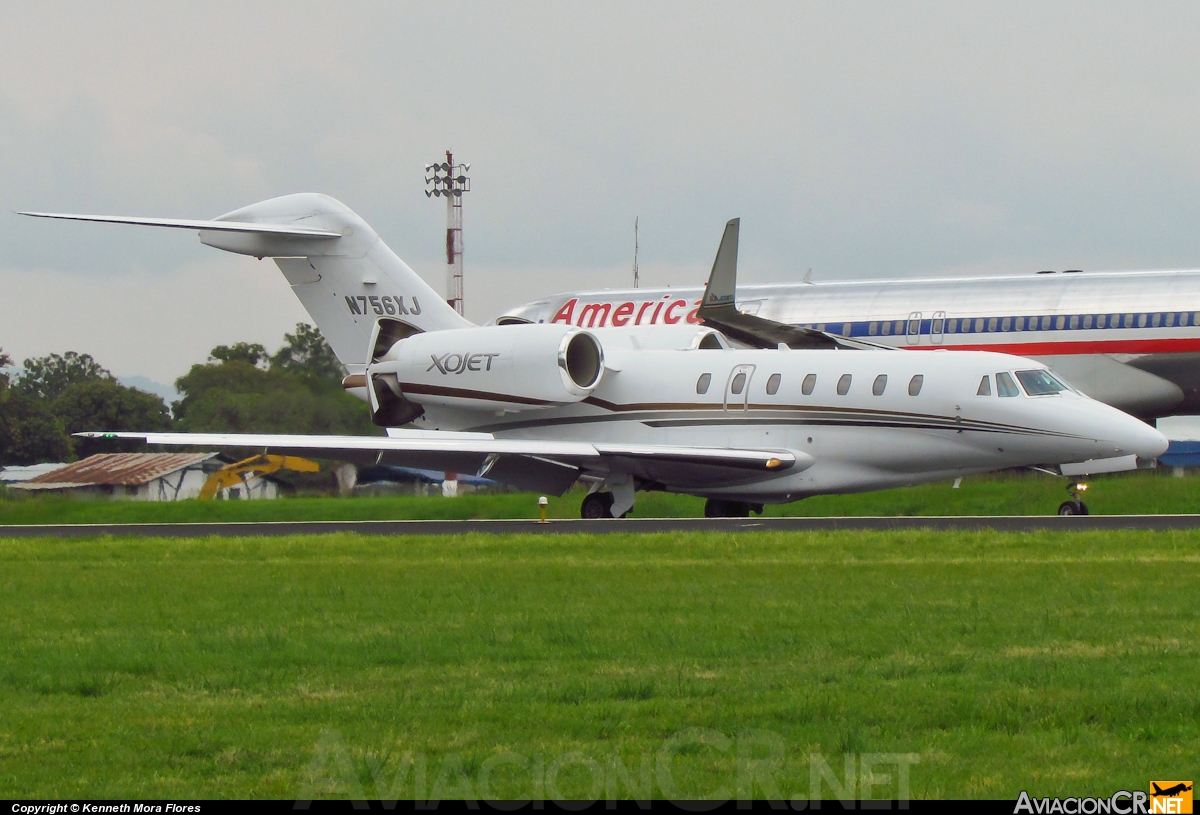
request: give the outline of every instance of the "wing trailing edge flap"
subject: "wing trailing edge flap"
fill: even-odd
[[[92,432],[75,434],[88,438],[139,439],[149,444],[268,451],[346,461],[364,466],[378,463],[473,473],[522,488],[562,495],[583,473],[601,476],[631,474],[647,482],[684,487],[744,483],[807,469],[815,460],[803,452],[781,449],[748,449],[504,439],[481,433],[406,432],[393,430],[385,437],[279,435],[268,434]]]

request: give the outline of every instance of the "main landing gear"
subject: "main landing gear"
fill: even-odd
[[[615,501],[613,493],[605,491],[606,492],[594,492],[587,495],[583,500],[581,507],[581,518],[586,519],[613,519],[612,508]],[[628,510],[619,517],[625,518],[628,514]]]
[[[1088,488],[1088,484],[1073,482],[1067,485],[1067,492],[1071,496],[1070,500],[1063,502],[1058,509],[1058,515],[1063,516],[1088,515],[1089,511],[1087,505],[1080,498],[1080,493],[1085,492]]]
[[[705,501],[705,518],[719,518],[723,517],[736,518],[750,517],[751,512],[761,515],[764,508],[762,504],[755,504],[744,502],[710,498]]]

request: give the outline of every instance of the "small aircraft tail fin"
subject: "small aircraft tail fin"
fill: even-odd
[[[362,218],[336,199],[315,193],[301,193],[262,201],[209,220],[170,219],[29,212],[19,213],[37,217],[197,230],[202,243],[237,254],[273,258],[313,320],[343,364],[353,373],[361,373],[369,361],[371,334],[381,316],[405,323],[420,332],[472,326],[388,247]]]

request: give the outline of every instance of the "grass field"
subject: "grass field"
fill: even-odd
[[[914,797],[1015,797],[1022,788],[1039,795],[1107,795],[1118,789],[1146,789],[1150,778],[1194,778],[1200,753],[1200,633],[1195,592],[1200,570],[1200,533],[947,534],[881,533],[404,537],[321,536],[290,539],[95,540],[0,539],[0,797],[305,796],[317,795],[460,796],[734,794],[754,780],[754,794],[809,795],[813,768],[844,783],[846,754],[860,775],[893,754],[913,755],[909,789]],[[898,794],[897,769],[886,765],[874,771],[892,777],[872,791],[881,798]]]
[[[413,497],[291,498],[274,501],[187,501],[172,503],[82,500],[49,496],[29,497],[12,490],[9,500],[0,500],[0,524],[178,522],[218,521],[537,518],[536,494],[465,495],[455,499]],[[766,507],[767,516],[904,515],[1053,515],[1065,496],[1065,480],[1037,474],[969,478],[954,490],[949,482],[860,495],[820,496],[785,505]],[[1087,500],[1092,514],[1200,513],[1200,476],[1176,478],[1163,471],[1093,478]],[[694,497],[641,492],[631,517],[702,517],[703,501]],[[550,498],[549,515],[554,518],[578,518],[583,492],[574,490],[561,498]]]

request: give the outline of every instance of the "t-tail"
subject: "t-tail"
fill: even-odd
[[[208,220],[194,220],[27,212],[19,213],[36,217],[176,228],[196,230],[203,244],[234,253],[274,260],[311,317],[343,364],[355,375],[364,371],[376,322],[385,317],[408,326],[407,334],[473,326],[400,259],[362,218],[333,197],[312,193],[299,193],[263,201]]]

